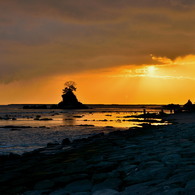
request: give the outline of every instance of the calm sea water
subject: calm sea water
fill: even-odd
[[[141,114],[145,108],[147,112],[153,112],[157,113],[161,110],[161,106],[157,105],[89,105],[90,109],[84,110],[52,110],[22,109],[22,105],[10,105],[6,106],[0,106],[0,154],[15,153],[21,154],[25,152],[40,148],[45,147],[47,143],[56,142],[60,143],[64,138],[68,138],[72,140],[90,136],[101,132],[108,133],[120,129],[125,130],[131,127],[140,125],[143,121],[138,122],[130,120],[136,119],[134,116]],[[167,123],[160,123],[160,119],[156,119],[153,125],[165,124]]]

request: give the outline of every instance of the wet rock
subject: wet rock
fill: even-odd
[[[45,121],[49,121],[54,119],[51,118],[41,118],[40,120]]]
[[[61,188],[61,189],[56,190],[48,194],[51,195],[69,195],[71,194],[67,191],[66,190],[65,188]]]
[[[144,168],[149,168],[149,167],[153,168],[156,167],[154,168],[160,167],[164,167],[164,164],[162,162],[156,161],[146,161],[148,162],[144,162],[140,165]]]
[[[166,189],[160,189],[152,193],[152,194],[157,195],[181,195],[186,194],[184,189],[182,188],[176,188],[172,189],[166,188],[168,189],[164,188]]]
[[[68,138],[64,138],[66,139],[63,139],[61,144],[64,145],[69,145],[71,143],[69,139]]]
[[[98,183],[102,182],[107,179],[109,178],[113,178],[120,177],[119,171],[117,170],[112,170],[114,171],[103,173],[97,173],[92,176],[92,179],[93,183]]]
[[[180,163],[181,161],[181,156],[178,154],[171,154],[169,155],[163,156],[161,160],[162,160],[162,162],[169,166],[176,165]]]
[[[65,191],[72,192],[86,192],[91,191],[92,185],[92,183],[88,180],[78,180],[80,181],[76,181],[67,185],[65,189],[67,190]]]
[[[190,171],[186,173],[188,176],[188,180],[195,180],[195,169],[187,170]]]
[[[27,189],[23,186],[16,186],[12,187],[14,186],[8,184],[9,186],[7,190],[8,190],[7,193],[0,193],[2,195],[8,195],[6,194],[11,195],[16,195],[20,193],[20,192],[25,190]],[[3,187],[1,183],[1,187],[0,190],[4,188],[4,184]]]
[[[155,161],[156,159],[155,160],[156,156],[155,155],[151,155],[143,154],[141,155],[139,155],[135,156],[135,161],[139,163],[142,163],[144,161]]]
[[[65,175],[70,174],[68,175],[75,174],[85,174],[87,171],[87,165],[83,160],[79,160],[73,163],[68,166],[67,167],[64,171],[64,174],[67,174]]]
[[[192,159],[195,155],[195,147],[191,147],[189,148],[183,152],[182,157],[184,158],[188,158]]]
[[[180,146],[183,148],[188,148],[192,146],[193,146],[193,142],[186,140],[184,141],[186,142],[182,142]]]
[[[126,164],[125,166],[125,164],[121,166],[120,165],[119,170],[120,172],[125,175],[128,175],[136,170],[137,166],[137,165]]]
[[[132,173],[128,176],[125,179],[126,184],[129,185],[138,183],[142,183],[146,181],[149,181],[155,179],[163,179],[168,178],[166,177],[170,174],[170,170],[167,168],[159,167],[161,168],[150,168],[142,170],[138,170]]]
[[[183,173],[175,174],[163,183],[162,184],[168,185],[172,184],[176,184],[183,187],[184,186],[185,186],[186,181],[190,180],[189,179],[189,175],[188,172],[184,173],[185,172],[181,172]]]
[[[90,127],[94,127],[96,125],[83,124],[79,124],[81,125],[77,125],[77,126]],[[86,120],[85,120],[83,121],[88,121]]]
[[[76,174],[74,175],[68,175],[57,177],[52,179],[53,182],[59,185],[63,185],[74,182],[80,180],[84,180],[88,179],[89,176],[86,174]]]
[[[47,146],[48,147],[50,148],[51,147],[59,146],[59,143],[55,142],[57,143],[48,143]]]
[[[117,169],[115,170],[114,170],[110,172],[108,172],[108,178],[119,178],[120,177],[120,173]]]
[[[108,173],[97,173],[93,175],[92,180],[94,183],[98,183],[103,181],[108,177]]]
[[[39,120],[41,116],[42,115],[35,115],[37,116],[33,119],[35,120]]]
[[[53,182],[49,180],[44,180],[42,181],[41,181],[35,184],[34,189],[37,190],[43,190],[52,188],[54,186],[54,182]]]
[[[76,116],[72,116],[75,118],[81,118],[85,115],[74,115]]]
[[[189,195],[194,195],[195,194],[195,190],[193,189],[189,189],[184,191],[186,192],[182,194]]]
[[[115,162],[101,161],[103,162],[97,163],[99,164],[90,165],[89,164],[88,169],[90,169],[96,172],[106,172],[114,170],[117,166],[118,164]]]
[[[171,195],[180,195],[185,193],[185,192],[184,188],[174,188],[176,189],[171,189],[167,192],[164,194]]]
[[[193,189],[195,193],[195,180],[191,180],[189,181],[188,181],[185,187],[185,189],[191,189],[189,190]]]
[[[105,122],[109,121],[106,119],[102,119],[104,120],[98,120],[104,122]]]
[[[91,195],[91,193],[89,192],[79,192],[75,193],[71,193],[71,195]]]
[[[13,128],[9,130],[13,131],[20,131],[22,129],[16,128]]]
[[[91,195],[117,195],[121,194],[117,191],[112,189],[102,189],[104,190],[100,190],[93,192],[93,194]]]
[[[112,126],[105,126],[105,128],[111,129],[115,128]]]
[[[122,181],[118,178],[109,178],[104,181],[104,182],[96,184],[93,186],[92,191],[96,191],[104,189],[113,189],[118,190],[120,185],[121,185]]]
[[[9,153],[9,155],[7,157],[10,159],[16,159],[21,157],[21,155],[14,153]]]
[[[126,188],[125,189],[124,191],[119,194],[122,195],[149,195],[154,193],[151,193],[157,190],[157,188],[153,187],[149,187],[147,184],[143,183],[139,184],[138,184],[130,186]]]
[[[23,195],[42,195],[48,192],[47,190],[34,190],[32,191],[27,191],[22,194]]]
[[[95,171],[91,168],[94,163],[95,165],[95,163],[103,161],[104,159],[103,155],[98,155],[94,156],[91,156],[90,160],[89,158],[87,162],[88,164],[88,169],[93,171],[91,172],[93,172]],[[107,172],[106,170],[105,172]]]
[[[0,128],[6,128],[15,129],[18,128],[16,129],[20,128],[18,129],[27,128],[33,128],[30,126],[19,126],[11,125],[8,125],[4,126],[0,126]]]

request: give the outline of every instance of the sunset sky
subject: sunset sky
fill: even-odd
[[[0,7],[0,104],[35,103],[58,103],[61,99],[62,89],[66,81],[72,80],[77,83],[77,96],[80,101],[87,104],[97,103],[106,104],[163,104],[174,103],[185,104],[189,98],[195,103],[195,0],[189,0],[0,0]]]

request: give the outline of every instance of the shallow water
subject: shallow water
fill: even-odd
[[[142,121],[130,121],[138,119],[133,116],[143,113],[143,106],[97,106],[97,105],[90,109],[86,110],[49,110],[31,110],[33,109],[25,110],[20,108],[22,107],[18,105],[16,106],[1,106],[0,116],[3,120],[0,120],[0,154],[4,154],[12,152],[20,154],[24,152],[31,151],[38,148],[45,147],[47,143],[52,142],[56,142],[60,143],[64,138],[68,138],[72,140],[90,136],[102,132],[107,133],[120,129],[125,130],[129,128],[129,127],[138,126],[143,122],[143,118]],[[155,106],[152,107],[148,106],[146,111],[155,112],[160,112],[159,107]],[[160,123],[161,119],[155,119],[153,125],[163,124],[166,125],[166,123]],[[9,121],[4,119],[9,118]],[[27,128],[23,127],[27,125]],[[38,119],[40,120],[33,120]]]

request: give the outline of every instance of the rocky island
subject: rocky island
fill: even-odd
[[[76,96],[73,92],[74,91],[76,91],[76,83],[73,81],[68,81],[64,84],[65,86],[66,87],[62,90],[63,92],[62,97],[62,101],[57,104],[50,105],[42,104],[25,105],[24,104],[23,109],[88,109],[88,107],[80,102],[78,100]]]
[[[73,92],[74,91],[76,91],[75,82],[71,81],[69,81],[65,83],[65,88],[63,89],[63,93],[62,98],[63,100],[59,103],[57,107],[60,109],[84,109],[88,108],[88,107],[80,102],[79,102],[77,98]]]

